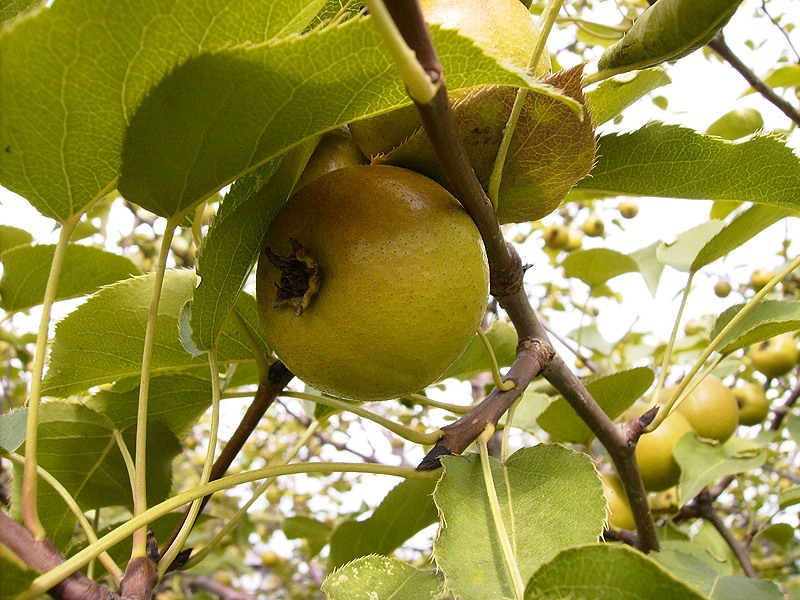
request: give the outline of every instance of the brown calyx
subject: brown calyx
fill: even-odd
[[[274,253],[269,247],[265,248],[265,253],[271,264],[280,270],[282,276],[275,282],[276,290],[276,296],[273,304],[274,308],[287,304],[295,306],[297,316],[302,315],[320,288],[323,273],[319,263],[312,257],[308,255],[300,242],[290,236],[289,240],[293,251],[289,256],[281,256]]]

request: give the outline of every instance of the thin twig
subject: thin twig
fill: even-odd
[[[800,111],[786,100],[776,93],[774,89],[761,79],[746,65],[741,60],[730,48],[725,41],[722,30],[706,45],[729,63],[747,82],[750,86],[776,107],[795,123],[800,126]]]
[[[424,70],[442,84],[438,92],[429,103],[415,103],[440,164],[456,196],[475,223],[484,242],[490,269],[490,291],[510,317],[519,337],[516,359],[506,378],[515,382],[515,388],[504,392],[495,388],[484,401],[456,422],[442,429],[444,434],[418,468],[423,470],[438,467],[440,455],[462,453],[489,425],[496,425],[500,418],[524,391],[531,379],[542,372],[584,420],[596,436],[606,447],[625,487],[638,529],[637,546],[642,551],[656,550],[659,546],[655,526],[634,455],[635,441],[627,439],[603,411],[580,381],[554,352],[546,332],[533,309],[523,287],[524,270],[518,253],[504,238],[493,206],[474,173],[449,106],[444,78],[436,53],[426,28],[421,25],[421,11],[416,0],[392,0],[387,6],[401,33],[420,61]]]

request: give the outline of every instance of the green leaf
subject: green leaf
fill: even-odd
[[[121,161],[120,151],[128,121],[153,83],[191,56],[210,49],[246,43],[255,44],[293,35],[303,30],[323,4],[322,0],[288,0],[276,3],[267,11],[260,0],[210,0],[201,4],[190,0],[80,0],[56,3],[28,18],[16,20],[0,39],[0,77],[4,116],[0,125],[0,184],[24,197],[43,214],[62,222],[114,189]]]
[[[708,243],[713,238],[724,228],[725,224],[721,221],[707,221],[682,233],[671,243],[662,242],[658,248],[657,253],[658,259],[664,264],[685,272],[693,271],[698,255]]]
[[[491,370],[492,366],[488,352],[482,340],[476,335],[460,358],[447,369],[441,379],[454,378],[464,381],[479,373]],[[517,336],[516,331],[512,325],[506,322],[494,321],[485,333],[494,351],[499,367],[507,367],[514,363],[516,356]]]
[[[721,340],[717,349],[722,355],[727,355],[737,350],[783,333],[800,330],[800,302],[794,301],[764,300],[758,304]],[[718,317],[710,334],[711,339],[717,337],[722,330],[745,305],[741,304],[727,309]]]
[[[399,560],[380,556],[370,556],[357,559],[330,574],[322,584],[322,590],[329,600],[372,600],[385,598],[395,600],[441,600],[444,596],[444,580],[440,574],[431,570],[420,570]]]
[[[55,251],[55,245],[27,245],[14,247],[3,254],[3,274],[0,280],[0,307],[9,312],[26,310],[42,303]],[[56,300],[73,298],[93,293],[100,287],[129,277],[139,272],[136,266],[127,258],[97,248],[71,243],[67,248],[66,254],[56,293]]]
[[[0,573],[2,573],[3,585],[0,589],[0,600],[12,600],[16,598],[30,586],[31,582],[39,576],[39,572],[27,566],[23,560],[21,559],[4,544],[0,543]]]
[[[684,435],[679,441],[673,452],[675,458],[681,469],[680,486],[682,497],[688,500],[695,497],[703,488],[723,477],[748,471],[759,467],[766,461],[766,454],[756,447],[742,448],[735,437],[723,444],[707,442],[702,440],[695,435]]]
[[[24,443],[26,434],[26,425],[28,410],[26,406],[0,415],[0,448],[10,451],[15,451]]]
[[[671,573],[687,583],[692,585],[699,591],[707,595],[713,590],[720,578],[733,574],[733,568],[730,562],[715,557],[709,549],[693,541],[666,540],[662,542],[661,550],[649,555]]]
[[[191,373],[173,373],[154,376],[149,381],[148,422],[158,422],[164,425],[176,436],[183,436],[201,415],[207,410],[211,403],[211,385],[207,367],[201,374]],[[85,404],[97,412],[106,416],[112,421],[117,429],[124,430],[135,425],[137,421],[139,390],[139,379],[121,381],[108,389],[103,389],[90,397]]]
[[[638,266],[638,270],[642,273],[649,291],[654,298],[656,295],[659,281],[664,268],[664,264],[658,260],[658,249],[661,242],[655,242],[649,246],[632,253],[630,257],[634,259]]]
[[[0,224],[0,261],[2,261],[2,254],[7,250],[16,246],[30,244],[33,240],[33,236],[27,231],[11,226]]]
[[[724,115],[711,124],[707,130],[707,134],[717,136],[729,140],[735,140],[755,133],[763,129],[764,125],[763,117],[760,112],[752,108],[734,109]]]
[[[555,73],[544,81],[553,89],[559,90],[564,95],[542,94],[542,84],[527,95],[508,152],[498,195],[497,210],[501,223],[518,222],[537,220],[555,210],[575,183],[585,176],[592,167],[595,155],[595,138],[591,120],[576,114],[574,105],[583,106],[582,68],[577,67]],[[453,106],[458,131],[480,183],[487,189],[503,133],[516,97],[516,90],[510,87],[493,86],[474,91]],[[408,140],[384,156],[374,158],[373,163],[397,165],[420,172],[452,190],[424,129],[418,129]],[[450,90],[450,76],[448,72],[448,86]],[[572,104],[565,103],[564,98],[569,99]]]
[[[655,196],[693,199],[746,201],[777,206],[797,212],[800,207],[800,159],[781,141],[773,137],[762,136],[734,143],[678,126],[652,123],[631,133],[606,135],[600,138],[597,163],[590,176],[578,183],[578,188],[602,194]]]
[[[627,70],[640,69],[685,56],[709,42],[730,19],[743,0],[661,0],[645,10],[635,21],[631,28],[620,41],[608,48],[599,59],[598,70]]]
[[[233,180],[305,140],[369,114],[383,111],[408,102],[406,91],[382,39],[369,18],[360,18],[266,44],[239,45],[200,54],[182,63],[154,87],[133,115],[124,142],[119,189],[123,196],[159,215],[179,214]],[[453,89],[467,85],[494,83],[519,86],[534,84],[520,72],[505,69],[470,41],[451,30],[433,29],[433,39]]]
[[[654,380],[654,372],[648,367],[639,367],[626,371],[622,371],[594,379],[586,382],[587,389],[611,419],[615,419],[645,393]],[[594,435],[589,427],[563,398],[559,398],[550,405],[538,419],[538,423],[555,440],[583,444],[588,444]]]
[[[118,282],[102,289],[61,321],[56,327],[49,368],[44,381],[44,393],[53,396],[64,396],[84,390],[99,384],[140,376],[144,337],[152,292],[153,273]],[[155,340],[151,369],[152,375],[207,365],[206,359],[194,357],[184,349],[179,338],[178,318],[181,308],[190,298],[195,287],[196,277],[193,272],[180,270],[167,270],[165,277],[156,324]],[[250,349],[228,322],[219,345],[219,362],[252,360]]]
[[[800,504],[800,486],[795,486],[779,493],[779,505],[782,510],[795,505]]]
[[[779,67],[763,78],[766,84],[773,88],[791,88],[800,87],[800,65],[796,64],[790,64]],[[752,88],[747,91],[745,95],[757,92]]]
[[[593,90],[586,92],[586,100],[593,122],[596,127],[614,118],[630,105],[657,88],[671,83],[671,79],[663,68],[658,67],[650,69],[623,74],[603,81]]]
[[[284,519],[282,526],[283,532],[287,539],[302,539],[308,541],[308,559],[312,558],[316,556],[328,542],[330,537],[332,528],[326,523],[304,516],[295,516]]]
[[[709,600],[751,600],[755,598],[759,600],[784,600],[785,596],[775,581],[764,580],[743,576],[726,576],[719,578],[710,596]]]
[[[191,338],[197,349],[207,350],[215,344],[225,322],[255,263],[263,237],[277,212],[288,197],[316,144],[316,140],[301,145],[236,182],[225,198],[202,244],[197,257],[197,272],[201,279],[191,301]]]
[[[42,0],[4,0],[0,6],[0,23],[4,23],[18,16],[27,10],[38,5],[43,5],[46,3]]]
[[[632,258],[619,252],[605,248],[594,248],[586,250],[580,250],[569,254],[563,261],[564,277],[573,277],[579,279],[592,288],[603,284],[609,280],[622,274],[639,271],[639,264]]]
[[[81,404],[61,401],[45,402],[40,408],[37,455],[39,464],[60,482],[84,510],[112,506],[126,506],[132,509],[132,495],[126,467],[113,436],[115,428],[108,418]],[[181,450],[179,441],[165,429],[156,426],[149,432],[150,440],[158,440],[147,444],[147,461],[148,465],[147,494],[149,502],[157,503],[166,498],[171,488],[171,461]],[[72,537],[75,518],[55,491],[42,481],[38,487],[39,514],[49,538],[60,548]],[[21,482],[21,470],[15,468],[15,476],[12,481],[14,497],[19,498]],[[125,436],[127,445],[132,453],[135,428],[131,428]]]
[[[697,254],[691,266],[691,270],[696,271],[731,252],[774,223],[790,214],[785,209],[766,205],[753,205],[738,214],[714,236],[709,240]]]
[[[330,540],[330,551],[328,559],[328,571],[333,570],[357,558],[373,554],[388,555],[417,532],[437,521],[437,512],[432,497],[436,484],[436,480],[405,480],[392,489],[376,508],[370,517],[362,521],[347,521],[339,525],[334,531]]]
[[[527,580],[542,563],[564,548],[597,540],[605,519],[605,503],[599,478],[589,457],[553,443],[519,450],[503,466],[495,459],[490,459],[494,484],[514,555],[523,580]],[[434,560],[446,576],[450,588],[461,600],[513,597],[513,588],[506,566],[502,560],[498,536],[490,510],[479,456],[443,457],[444,474],[434,495],[442,523],[434,548]]]
[[[558,598],[611,598],[622,600],[705,600],[702,595],[664,569],[652,559],[626,546],[592,545],[566,549],[536,572],[527,585],[524,596],[526,600]]]

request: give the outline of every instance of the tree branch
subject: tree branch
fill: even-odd
[[[628,496],[638,529],[637,547],[645,552],[659,548],[654,524],[634,454],[635,442],[630,443],[591,396],[583,384],[555,354],[546,332],[534,311],[523,288],[524,267],[514,247],[505,240],[492,204],[476,177],[457,129],[448,99],[443,73],[439,82],[441,87],[431,102],[423,104],[415,101],[426,131],[441,166],[456,196],[476,224],[485,245],[490,271],[490,291],[507,313],[515,327],[519,338],[517,357],[508,374],[508,378],[516,383],[516,388],[505,392],[494,389],[486,399],[459,420],[443,429],[444,435],[417,468],[429,469],[439,465],[439,456],[463,452],[486,428],[488,424],[494,425],[523,392],[533,377],[543,373],[583,419],[606,448],[616,467]],[[422,23],[420,5],[414,0],[393,0],[386,3],[403,37],[416,54],[426,72],[441,75],[441,67],[427,29]]]
[[[732,532],[726,525],[713,506],[714,496],[705,489],[695,499],[695,506],[697,511],[697,515],[710,523],[718,532],[723,538],[734,554],[739,562],[745,574],[749,577],[757,578],[758,574],[753,567],[750,557],[746,547],[743,543],[736,539]]]
[[[210,476],[209,481],[214,481],[224,476],[230,466],[263,417],[268,408],[293,377],[293,375],[279,360],[270,366],[267,382],[260,384],[250,405],[234,433],[214,463]],[[175,540],[188,515],[188,506],[181,521],[172,533],[170,538],[163,548],[168,549]],[[186,554],[182,553],[175,558],[170,568],[179,568],[188,557]],[[201,513],[211,496],[206,495],[202,501],[200,508]]]
[[[800,126],[800,111],[795,107],[775,92],[775,90],[758,77],[727,45],[722,30],[706,45],[730,64],[747,82],[754,89],[768,101],[775,106],[796,124]]]
[[[64,562],[64,558],[47,538],[38,542],[27,529],[12,519],[4,512],[0,510],[0,543],[5,546],[31,568],[43,573],[51,570]],[[75,572],[49,591],[52,596],[66,600],[78,598],[89,600],[119,600],[120,597],[101,585],[90,579],[80,572]]]

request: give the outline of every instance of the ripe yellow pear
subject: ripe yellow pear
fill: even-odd
[[[673,456],[673,450],[680,439],[686,434],[693,431],[690,424],[682,414],[676,411],[670,415],[652,432],[642,435],[637,442],[635,453],[641,476],[645,487],[651,491],[660,491],[674,486],[680,478],[680,468]]]
[[[308,183],[292,196],[278,214],[266,234],[264,254],[259,259],[256,283],[261,320],[271,349],[298,378],[319,390],[354,400],[378,400],[396,398],[421,390],[433,382],[461,355],[475,335],[488,299],[488,267],[482,241],[475,225],[456,199],[435,182],[413,171],[387,166],[355,166],[334,170]]]
[[[686,419],[700,437],[724,442],[733,435],[738,425],[739,419],[739,411],[735,394],[718,377],[711,375],[704,378],[695,388],[680,404],[677,409]]]

